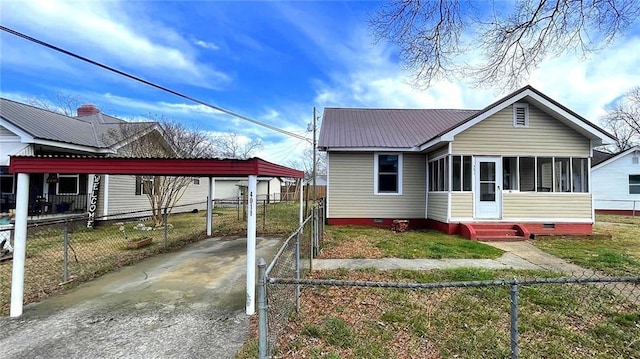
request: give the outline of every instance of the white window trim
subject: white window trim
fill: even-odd
[[[374,195],[391,196],[398,196],[403,194],[403,153],[390,153],[383,152],[379,153],[374,153]],[[379,164],[379,155],[394,155],[398,156],[398,186],[397,184],[398,192],[378,192],[379,178],[379,170],[378,172]]]
[[[529,126],[529,107],[527,103],[514,103],[513,106],[513,127],[518,128],[528,128]],[[517,109],[520,109],[518,108],[522,108],[524,109],[525,117],[525,123],[526,124],[522,125],[517,124]]]
[[[58,174],[58,181],[56,184],[56,194],[61,195],[78,195],[79,193],[79,175],[77,174],[70,174],[72,175],[66,174]],[[62,178],[75,178],[76,180],[76,189],[75,193],[73,192],[63,192],[65,193],[60,192],[59,183],[60,185],[60,179]]]
[[[631,180],[630,176],[639,176],[640,174],[628,174],[627,183],[628,181],[628,186],[627,191],[629,195],[638,195],[635,193],[631,193],[631,187],[640,187],[640,185],[636,184],[631,184]]]

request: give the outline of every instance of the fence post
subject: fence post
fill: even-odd
[[[266,219],[267,203],[267,199],[263,200],[263,232],[266,232]]]
[[[514,278],[514,282],[511,286],[510,294],[511,300],[511,307],[510,311],[511,323],[511,358],[516,359],[519,357],[518,338],[518,290],[517,279]]]
[[[301,277],[300,268],[301,267],[300,262],[300,242],[301,238],[302,228],[300,228],[296,236],[295,253],[295,277],[298,281]],[[296,312],[299,312],[300,306],[299,300],[300,296],[300,285],[298,284],[295,291],[296,307]]]
[[[266,281],[266,261],[261,257],[258,261],[258,278],[257,289],[258,299],[257,297],[259,326],[258,330],[259,340],[259,359],[266,359],[269,357],[268,348],[268,325],[267,320],[268,308],[266,294],[267,296]]]
[[[68,269],[68,257],[69,237],[69,233],[68,222],[66,221],[64,222],[63,231],[63,282],[67,282],[69,280]]]
[[[163,215],[164,229],[164,235],[163,233],[164,241],[164,247],[167,248],[168,246],[168,220],[167,209],[165,206]]]
[[[318,252],[318,234],[319,232],[318,228],[319,224],[318,217],[319,210],[318,212],[318,207],[313,207],[312,214],[313,212],[313,254],[314,258],[317,256]]]

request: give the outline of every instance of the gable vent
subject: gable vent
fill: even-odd
[[[529,118],[528,109],[528,104],[514,104],[513,109],[513,123],[514,127],[528,127]]]

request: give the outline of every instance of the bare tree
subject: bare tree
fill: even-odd
[[[109,131],[107,140],[115,145],[118,155],[138,157],[169,158],[194,157],[212,157],[213,153],[211,144],[208,138],[203,132],[189,129],[178,123],[165,120],[159,123],[153,122],[134,123],[130,122],[119,124],[117,129]],[[182,197],[192,181],[192,177],[176,176],[137,176],[136,185],[141,186],[139,191],[147,196],[152,212],[152,217],[156,226],[163,226],[163,212],[165,208],[169,215],[173,208]]]
[[[77,109],[83,104],[87,102],[80,97],[70,94],[57,91],[54,94],[45,96],[41,98],[35,97],[30,98],[26,101],[30,105],[44,109],[71,117],[76,116]]]
[[[237,133],[231,132],[214,136],[211,140],[214,150],[213,149],[215,157],[241,159],[247,159],[252,157],[255,153],[263,148],[263,145],[260,139],[256,139],[246,142]]]
[[[446,0],[415,1],[411,0],[394,0],[380,6],[370,20],[370,27],[377,40],[387,40],[399,46],[400,56],[406,68],[414,74],[414,85],[424,88],[429,87],[433,81],[444,78],[451,79],[461,76],[472,78],[477,86],[494,86],[503,85],[512,89],[521,84],[536,67],[546,58],[572,52],[576,53],[583,58],[609,44],[637,20],[640,13],[640,3],[636,0],[521,0],[514,3],[500,1]],[[478,49],[483,59],[476,61],[468,61],[469,52]]]
[[[296,168],[303,171],[306,179],[312,179],[313,175],[313,148],[308,148],[303,151],[302,155],[299,159],[291,160],[288,165],[293,168]],[[316,155],[316,175],[322,175],[326,174],[326,153],[322,152],[318,152]]]
[[[617,152],[623,151],[637,145],[640,141],[640,85],[626,93],[612,109],[608,110],[607,114],[603,119],[606,128],[616,137],[615,150]]]

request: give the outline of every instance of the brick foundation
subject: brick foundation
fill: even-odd
[[[593,233],[591,223],[554,223],[550,224],[540,223],[514,223],[519,227],[521,232],[528,237],[529,234],[538,235],[589,235]],[[469,235],[469,233],[465,233],[466,228],[459,223],[446,223],[430,219],[418,218],[416,219],[409,219],[409,229],[420,228],[429,228],[437,230],[450,235],[454,234]],[[406,218],[386,218],[382,219],[366,218],[330,218],[327,220],[329,225],[348,225],[371,226],[391,228],[393,224],[393,219],[408,219]],[[489,224],[494,222],[485,222]]]

